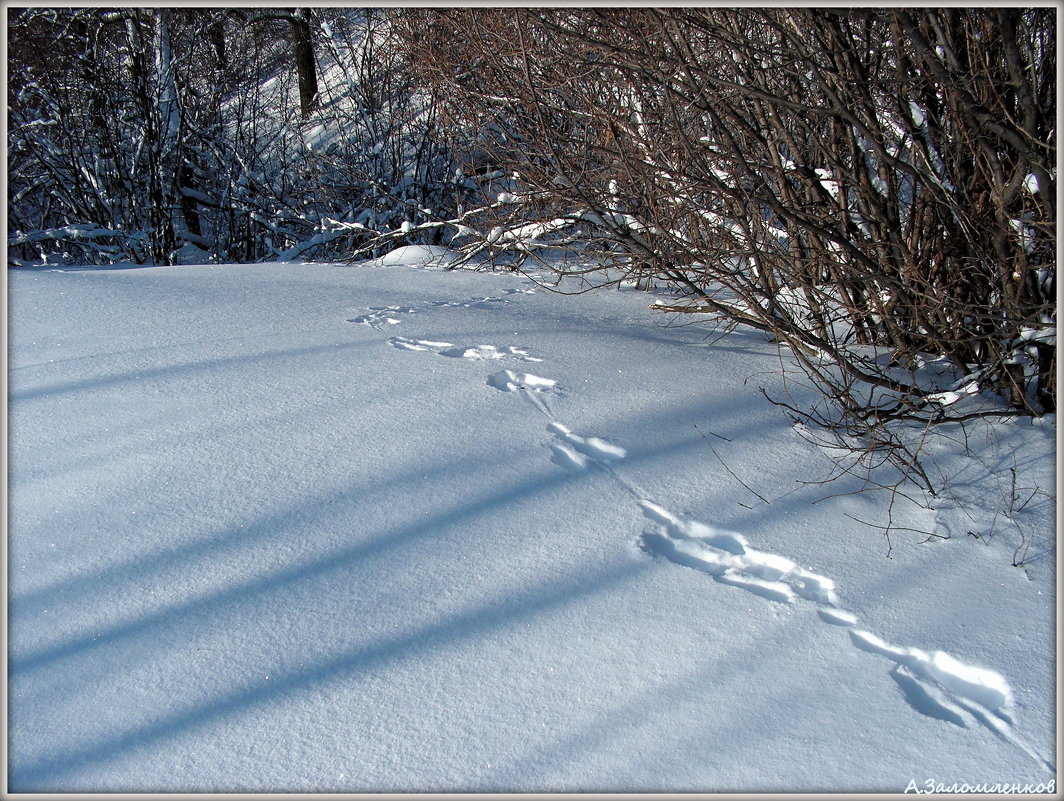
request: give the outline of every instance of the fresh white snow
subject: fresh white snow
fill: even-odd
[[[446,251],[414,248],[360,265],[284,264],[10,270],[9,275],[9,781],[12,792],[533,792],[902,791],[914,783],[1045,785],[1055,778],[1055,418],[972,424],[929,450],[929,471],[951,483],[937,499],[868,490],[852,475],[821,485],[837,464],[758,390],[812,401],[800,382],[780,380],[777,349],[757,333],[737,331],[722,339],[648,309],[655,297],[635,290],[556,295],[518,275],[442,271]]]

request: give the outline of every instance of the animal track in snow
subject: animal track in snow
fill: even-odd
[[[550,445],[552,452],[552,459],[554,463],[572,470],[585,470],[589,462],[603,466],[626,457],[626,450],[597,437],[584,437],[576,434],[560,423],[553,421],[547,427],[548,432],[554,435],[556,439]]]
[[[383,307],[368,307],[368,314],[349,319],[348,322],[366,325],[378,329],[401,322],[399,315],[415,313],[417,309],[409,307],[393,306],[385,306]]]
[[[519,289],[513,288],[505,291],[502,295],[474,298],[462,302],[451,304],[452,305],[464,308],[489,308],[495,304],[501,304],[510,303],[509,297],[516,294],[533,294],[537,291],[533,288]]]
[[[401,350],[422,351],[430,351],[449,358],[462,358],[472,360],[499,360],[509,358],[532,362],[539,362],[543,360],[532,356],[526,350],[513,346],[498,347],[490,344],[467,346],[446,342],[413,339],[402,337],[391,337],[388,343]]]
[[[536,289],[507,289],[502,295],[494,296],[476,297],[461,301],[431,301],[419,307],[395,306],[376,306],[367,308],[367,314],[348,319],[348,322],[366,325],[379,330],[391,325],[400,323],[403,315],[414,314],[422,310],[437,308],[490,308],[496,304],[510,303],[509,297],[515,294],[530,294],[535,293]]]
[[[826,623],[847,628],[853,645],[863,651],[884,656],[895,663],[890,675],[911,707],[922,714],[964,727],[975,719],[1052,771],[1054,766],[1012,730],[1013,692],[1006,679],[995,671],[962,662],[946,652],[891,645],[868,631],[856,628],[857,617],[840,607],[833,580],[800,567],[787,557],[753,548],[743,535],[679,517],[647,500],[638,503],[653,527],[642,535],[641,546],[646,552],[711,575],[718,582],[739,588],[776,602],[790,604],[802,599],[817,603],[819,617]]]
[[[659,524],[670,534],[681,539],[702,540],[708,544],[734,554],[739,555],[746,552],[747,540],[743,535],[714,528],[693,520],[682,520],[664,509],[649,501],[644,500],[639,504],[646,517]]]
[[[529,373],[519,373],[509,370],[503,370],[490,375],[487,380],[488,385],[502,392],[520,392],[529,403],[549,419],[553,419],[553,415],[546,399],[547,394],[557,391],[558,385],[554,379],[546,378]],[[574,464],[574,469],[581,469]]]
[[[552,453],[551,460],[554,464],[574,472],[578,472],[586,470],[588,466],[588,461],[585,455],[577,451],[564,443],[554,442],[550,444]]]
[[[752,548],[744,536],[738,533],[712,527],[697,521],[680,519],[651,501],[641,500],[639,504],[645,516],[657,525],[657,529],[644,534],[643,545],[648,552],[662,555],[674,562],[708,573],[723,583],[739,587],[779,602],[790,603],[799,598],[832,607],[838,606],[834,581],[802,568],[786,557]]]
[[[823,607],[817,610],[819,615],[823,621],[833,625],[848,627],[856,625],[857,619],[854,614],[844,610]]]
[[[901,668],[905,668],[913,678],[935,683],[955,697],[965,699],[993,712],[1007,722],[1012,722],[1006,710],[1013,705],[1012,690],[1004,678],[995,671],[965,664],[943,651],[926,652],[918,648],[894,646],[867,631],[852,629],[848,632],[854,645],[861,650],[885,656],[893,661]]]
[[[904,696],[907,703],[922,714],[948,722],[967,729],[967,718],[962,709],[948,699],[943,692],[933,685],[920,681],[909,669],[897,664],[890,672],[890,676],[898,685]]]
[[[389,339],[389,344],[398,349],[414,351],[438,351],[442,349],[453,347],[452,343],[410,339],[401,337],[393,337]]]
[[[908,704],[923,714],[967,728],[970,720],[978,721],[999,737],[1017,747],[1049,771],[1055,770],[1053,764],[1015,733],[1012,726],[1014,703],[1013,692],[1006,679],[996,671],[964,663],[944,651],[928,652],[918,648],[895,646],[866,631],[850,628],[849,635],[854,645],[860,650],[884,656],[896,663],[890,674],[901,690]]]
[[[506,392],[524,391],[541,393],[550,391],[556,388],[557,384],[555,380],[538,376],[528,373],[519,373],[509,370],[503,370],[489,376],[487,383],[494,388]]]

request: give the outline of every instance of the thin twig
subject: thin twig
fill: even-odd
[[[728,473],[746,489],[764,503],[768,505],[770,502],[754,490],[733,472],[719,455],[703,432],[697,426],[693,424],[695,428],[703,438],[714,455]],[[720,439],[727,439],[721,436]],[[713,436],[720,436],[715,434]]]
[[[711,431],[709,431],[710,434],[718,438],[727,442],[732,442],[732,440],[728,438]],[[696,424],[693,424],[697,431],[705,438],[705,434],[699,428]]]
[[[948,535],[944,535],[919,529],[900,526],[896,526],[892,524],[885,526],[878,524],[871,523],[856,517],[848,513],[844,513],[845,516],[864,525],[881,530],[904,531],[925,535],[930,538],[934,538],[947,540],[952,538]]]

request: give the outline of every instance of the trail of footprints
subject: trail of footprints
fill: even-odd
[[[643,551],[710,575],[718,582],[743,589],[774,602],[792,604],[802,600],[816,604],[819,617],[825,623],[846,628],[853,645],[863,651],[884,656],[894,664],[889,673],[909,705],[922,714],[966,728],[976,721],[1017,747],[1049,771],[1054,766],[1018,736],[1012,729],[1014,705],[1013,691],[1004,677],[995,671],[962,662],[946,652],[894,645],[859,627],[856,615],[841,608],[833,580],[801,567],[787,557],[753,548],[743,535],[676,516],[651,501],[641,500],[639,504],[650,525],[640,541]]]
[[[1012,730],[1014,703],[1012,690],[1005,678],[993,670],[964,663],[945,652],[892,645],[859,626],[857,616],[841,607],[834,581],[799,565],[787,557],[753,547],[744,535],[675,515],[649,499],[614,470],[613,466],[625,458],[627,450],[604,439],[576,434],[556,419],[542,397],[557,390],[559,384],[551,378],[505,369],[488,375],[487,384],[500,391],[521,394],[538,410],[547,416],[551,462],[576,474],[596,467],[614,478],[631,493],[648,524],[638,543],[645,553],[703,573],[722,585],[739,588],[772,602],[784,604],[812,603],[822,622],[846,630],[853,645],[860,650],[885,657],[894,664],[889,673],[910,706],[921,714],[966,728],[978,721],[1004,740],[1015,745],[1048,770],[1055,767]],[[475,361],[512,360],[541,363],[524,348],[482,344],[468,345],[392,336],[387,342],[397,349]],[[369,314],[349,320],[379,329],[399,323],[401,315],[419,312],[415,307],[370,307]],[[457,302],[435,301],[428,305],[435,308],[486,306],[508,302],[509,295],[536,290],[508,290],[504,295]]]
[[[516,289],[512,288],[505,291],[502,295],[478,297],[456,302],[446,301],[431,301],[419,307],[397,306],[380,306],[368,307],[367,314],[348,319],[349,322],[365,325],[379,330],[400,323],[403,315],[408,315],[435,308],[490,308],[495,305],[509,303],[512,295],[534,293],[535,289]]]
[[[470,345],[457,345],[453,343],[427,340],[420,340],[401,337],[391,337],[388,342],[394,347],[401,350],[418,351],[429,351],[445,357],[475,360],[497,360],[509,358],[532,362],[538,362],[542,360],[529,355],[527,351],[513,346],[499,347],[490,344]]]

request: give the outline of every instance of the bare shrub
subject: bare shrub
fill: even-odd
[[[604,281],[618,276],[671,285],[691,297],[693,307],[763,331],[784,345],[832,403],[818,410],[791,408],[794,414],[872,443],[923,484],[912,450],[925,426],[987,414],[1037,413],[1055,410],[1055,12],[1050,9],[966,9],[874,10],[648,8],[644,9],[456,9],[407,12],[400,21],[419,79],[447,91],[447,115],[478,134],[491,159],[508,179],[506,195],[524,200],[480,225],[483,241],[522,260],[545,250],[569,253],[576,271],[599,259]],[[917,438],[907,438],[897,421],[917,421]]]

